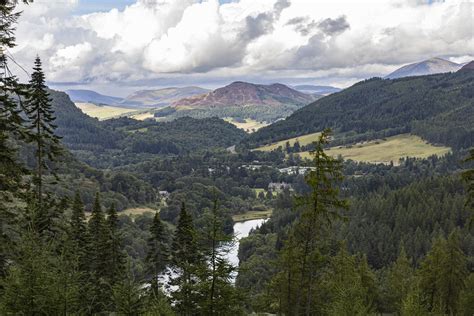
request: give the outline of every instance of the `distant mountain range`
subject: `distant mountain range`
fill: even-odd
[[[290,104],[295,105],[305,105],[315,100],[315,96],[309,95],[290,88],[287,86],[279,83],[268,85],[255,84],[237,81],[228,85],[205,94],[182,99],[172,103],[172,107],[199,108],[219,107],[242,106],[257,106],[262,105],[266,106],[277,107]]]
[[[298,86],[293,86],[292,88],[303,93],[310,94],[322,95],[326,95],[338,92],[342,90],[342,89],[330,86],[309,85],[296,85]]]
[[[209,90],[198,87],[183,87],[181,88],[173,87],[168,88],[147,90],[140,90],[133,93],[125,98],[104,95],[91,90],[65,90],[73,102],[77,102],[92,103],[98,105],[108,105],[129,108],[156,108],[165,107],[177,100],[184,98],[209,92]]]
[[[441,73],[454,72],[460,69],[464,65],[459,64],[440,58],[431,58],[433,59],[426,60],[419,62],[406,65],[396,70],[385,77],[385,78],[390,79],[394,79],[404,77],[416,76],[436,74]]]
[[[123,98],[105,95],[99,93],[91,90],[70,90],[64,91],[69,95],[70,99],[74,102],[93,103],[99,105],[107,105],[122,106],[126,106],[123,103],[124,99]]]
[[[162,107],[167,106],[176,101],[180,99],[194,96],[204,94],[210,91],[210,90],[199,87],[193,86],[178,88],[174,87],[159,89],[145,90],[141,90],[137,91],[125,98],[125,102],[135,102],[144,105],[148,107]]]

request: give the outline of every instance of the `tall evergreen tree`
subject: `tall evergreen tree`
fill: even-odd
[[[110,303],[110,288],[106,281],[106,277],[108,272],[108,239],[107,228],[104,215],[100,201],[99,193],[97,193],[95,199],[90,220],[89,219],[88,228],[90,238],[89,253],[90,285],[90,292],[89,313],[97,313],[105,311]]]
[[[471,225],[474,225],[474,168],[473,168],[464,172],[462,175],[463,180],[466,182],[467,186],[467,192],[466,207],[472,212],[470,222]],[[464,161],[467,163],[474,163],[474,149],[471,149],[470,152],[469,157]]]
[[[204,314],[212,316],[217,315],[238,315],[243,313],[242,304],[242,297],[232,283],[232,274],[235,273],[235,268],[227,260],[226,255],[229,251],[229,247],[233,242],[233,237],[225,234],[223,231],[222,217],[219,211],[217,198],[211,212],[204,213],[204,222],[206,224],[203,230],[205,250],[204,252],[205,260],[207,264],[203,265],[203,270],[201,274],[201,281],[199,285],[202,300],[200,304]]]
[[[106,227],[107,233],[107,258],[108,262],[107,277],[109,284],[112,286],[120,279],[125,271],[125,255],[122,250],[122,239],[121,234],[119,230],[118,223],[118,218],[116,209],[115,205],[111,205],[111,206],[107,211]]]
[[[284,313],[298,315],[302,310],[306,315],[315,314],[314,287],[317,283],[314,279],[318,276],[317,269],[324,265],[323,246],[326,234],[333,221],[341,218],[340,209],[347,209],[347,202],[339,197],[339,191],[338,184],[343,178],[341,162],[329,156],[324,152],[324,148],[329,142],[330,130],[324,130],[320,136],[319,141],[314,143],[314,149],[311,153],[313,160],[314,169],[307,174],[305,179],[311,190],[308,194],[296,198],[296,204],[300,210],[300,217],[291,229],[289,241],[285,246],[280,256],[283,261],[280,266],[290,270],[280,272],[288,277],[279,276],[280,282],[292,282],[286,286],[279,286],[280,289],[284,288],[288,290],[279,293],[284,293],[285,297],[280,297],[279,301],[288,301],[284,304],[288,309]]]
[[[72,207],[72,212],[70,221],[69,236],[72,242],[75,251],[80,261],[84,261],[80,263],[85,265],[85,258],[87,254],[88,236],[86,219],[85,214],[84,205],[80,196],[79,192],[76,191]],[[85,267],[82,268],[85,270]]]
[[[128,268],[124,270],[126,272],[124,277],[123,277],[113,285],[112,292],[112,300],[115,307],[116,313],[119,315],[129,316],[142,315],[145,310],[145,305],[143,289],[141,284],[136,281],[131,270],[131,265],[129,261]]]
[[[421,264],[420,273],[420,287],[428,303],[428,307],[432,312],[444,314],[455,315],[457,311],[460,295],[465,286],[466,278],[468,276],[467,263],[467,259],[459,245],[459,236],[455,230],[446,241],[443,237],[437,238],[434,242],[430,251]]]
[[[408,257],[403,246],[402,245],[399,255],[397,259],[390,268],[388,272],[387,280],[388,300],[393,306],[389,307],[392,309],[391,312],[401,313],[402,307],[403,302],[410,292],[415,282],[414,274],[414,270]]]
[[[36,56],[35,64],[29,85],[30,91],[26,104],[27,108],[27,115],[31,121],[29,128],[31,132],[31,136],[36,148],[36,172],[34,180],[36,187],[36,192],[39,205],[41,208],[43,196],[43,178],[45,171],[49,169],[47,161],[51,162],[55,160],[60,153],[59,137],[54,132],[56,125],[54,125],[55,118],[51,103],[45,82],[45,76],[43,72],[40,58]]]
[[[172,245],[172,264],[175,277],[172,277],[171,284],[178,288],[171,294],[175,304],[175,307],[180,315],[186,316],[193,315],[197,312],[198,306],[198,298],[196,294],[196,286],[199,281],[199,271],[203,263],[202,256],[199,247],[196,232],[191,215],[187,211],[183,201]]]
[[[15,156],[16,152],[12,140],[16,138],[24,138],[25,131],[23,124],[21,100],[27,95],[23,85],[19,84],[17,79],[10,71],[8,65],[7,49],[15,46],[14,30],[20,13],[14,13],[15,4],[8,1],[0,4],[0,279],[4,277],[6,272],[7,262],[11,259],[10,255],[12,246],[11,234],[17,212],[13,209],[14,203],[12,203],[22,190],[21,176],[25,173],[25,169],[17,161]]]
[[[149,274],[151,278],[151,287],[153,295],[158,295],[159,291],[159,276],[166,268],[169,262],[170,253],[169,253],[167,236],[165,234],[165,229],[160,219],[158,211],[154,216],[152,224],[150,228],[150,236],[147,242],[148,251],[146,256],[147,274]]]

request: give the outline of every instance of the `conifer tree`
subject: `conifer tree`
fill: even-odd
[[[204,213],[204,239],[205,249],[204,253],[207,264],[203,265],[203,271],[201,275],[201,281],[199,285],[201,295],[203,298],[200,304],[204,314],[212,316],[217,315],[238,315],[243,312],[242,307],[242,297],[232,283],[232,275],[235,271],[235,267],[230,264],[226,258],[229,248],[233,242],[232,236],[226,235],[223,231],[222,217],[219,211],[217,198],[211,212]]]
[[[17,213],[12,207],[12,201],[17,197],[22,190],[21,176],[25,173],[25,169],[16,160],[15,155],[16,151],[11,141],[14,137],[25,138],[25,128],[21,125],[25,122],[21,114],[22,113],[21,100],[27,95],[26,90],[22,85],[18,83],[18,79],[10,72],[8,65],[7,49],[15,46],[14,30],[20,13],[14,13],[15,4],[10,2],[0,4],[0,280],[5,276],[7,263],[11,259],[10,255],[12,246],[11,234]]]
[[[169,262],[169,258],[170,254],[169,252],[167,238],[163,224],[160,219],[158,211],[154,216],[152,224],[150,228],[150,237],[147,242],[148,250],[146,258],[147,272],[151,277],[151,284],[152,294],[156,296],[159,291],[159,276],[166,268]]]
[[[43,193],[43,179],[45,171],[49,169],[47,162],[55,161],[61,152],[59,143],[60,139],[55,133],[56,125],[54,125],[55,118],[51,103],[45,82],[45,76],[42,70],[42,66],[40,58],[36,56],[35,64],[29,85],[29,95],[26,102],[27,114],[30,120],[29,127],[32,140],[35,144],[36,154],[36,172],[34,180],[36,187],[36,192],[39,206],[42,207]]]
[[[470,169],[466,171],[462,174],[462,179],[466,182],[467,186],[467,192],[466,207],[470,210],[472,214],[471,215],[470,224],[474,226],[474,169]],[[469,156],[465,161],[466,163],[471,162],[469,163],[474,163],[474,149],[471,149],[470,152]]]
[[[388,272],[387,280],[388,286],[389,301],[393,304],[393,311],[401,313],[402,306],[403,302],[410,292],[415,283],[414,274],[414,270],[411,265],[411,263],[405,251],[405,247],[401,246],[400,253],[397,259],[390,268]]]
[[[340,315],[369,315],[373,310],[373,297],[370,297],[370,287],[364,279],[368,272],[361,273],[360,264],[355,256],[349,255],[344,244],[335,256],[330,259],[329,271],[325,275],[323,279],[323,283],[327,289],[328,297],[327,295],[326,309],[329,315],[339,316]]]
[[[109,284],[112,286],[118,281],[123,274],[125,270],[125,255],[122,250],[122,239],[121,234],[119,230],[118,223],[118,218],[116,209],[115,205],[111,205],[111,207],[107,211],[106,227],[107,233],[107,259],[108,261],[107,276]]]
[[[135,279],[131,270],[131,265],[129,261],[126,271],[125,277],[115,283],[112,290],[112,299],[115,310],[118,315],[124,315],[129,316],[142,315],[145,310],[145,305],[143,291],[142,286]]]
[[[198,244],[197,235],[191,215],[187,211],[183,201],[172,245],[172,258],[173,270],[176,277],[172,278],[171,285],[177,286],[177,290],[172,293],[172,297],[176,308],[180,315],[187,316],[195,314],[198,308],[196,292],[196,285],[199,281],[198,274],[203,263]]]
[[[80,196],[79,192],[76,191],[73,202],[72,207],[72,212],[70,222],[70,231],[69,235],[78,258],[84,258],[81,261],[85,261],[85,257],[87,253],[88,238],[87,231],[87,226],[85,214],[84,205]],[[85,265],[85,262],[81,263]]]
[[[110,288],[106,281],[106,276],[108,272],[108,240],[107,229],[104,215],[100,201],[99,193],[97,193],[95,199],[90,220],[89,219],[88,229],[90,238],[89,259],[90,278],[91,282],[90,287],[90,293],[89,312],[94,313],[104,312],[110,303]]]
[[[466,277],[468,276],[467,263],[467,259],[459,246],[459,237],[457,231],[452,232],[447,240],[441,237],[437,238],[433,243],[432,248],[421,264],[420,271],[420,288],[426,297],[430,311],[437,313],[453,315],[457,313],[460,294],[465,287]]]
[[[306,175],[305,179],[311,190],[309,194],[296,198],[296,205],[301,211],[300,217],[290,231],[291,243],[286,244],[279,257],[284,260],[280,265],[293,271],[281,271],[289,277],[288,281],[293,283],[286,286],[285,297],[280,297],[279,301],[287,300],[285,305],[289,310],[282,312],[297,315],[302,311],[308,315],[314,313],[314,287],[317,283],[315,279],[317,275],[317,269],[322,267],[324,263],[324,258],[321,247],[324,243],[325,235],[334,220],[341,219],[340,210],[347,208],[347,202],[339,197],[339,191],[338,184],[343,178],[341,162],[329,156],[324,152],[324,148],[329,142],[330,130],[324,130],[320,136],[319,141],[314,143],[314,150],[310,152],[313,158],[313,170]],[[287,278],[280,276],[280,282],[286,282]],[[285,287],[279,286],[280,289]]]

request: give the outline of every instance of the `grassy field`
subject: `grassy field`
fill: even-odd
[[[284,150],[287,141],[288,142],[289,142],[292,147],[297,140],[301,145],[307,145],[315,141],[317,141],[320,134],[319,132],[316,133],[314,133],[288,139],[284,140],[274,143],[257,148],[254,150],[267,151],[271,151],[276,149],[281,146]]]
[[[129,114],[140,110],[136,110],[111,106],[100,106],[90,103],[76,103],[74,104],[86,114],[92,117],[98,118],[99,120],[103,120],[121,116],[127,116]]]
[[[246,123],[237,122],[232,118],[225,118],[226,121],[236,126],[237,128],[242,129],[249,133],[256,131],[261,128],[269,125],[268,123],[264,122],[259,122],[252,119],[245,119]]]
[[[143,112],[141,113],[135,114],[130,116],[130,118],[132,118],[136,120],[143,120],[151,118],[154,118],[154,114],[150,112]]]
[[[435,146],[428,143],[418,136],[407,134],[402,134],[387,138],[386,140],[377,140],[350,145],[350,148],[343,146],[334,147],[327,150],[327,153],[336,157],[340,155],[345,159],[350,159],[356,161],[375,163],[391,163],[397,164],[400,158],[407,157],[425,158],[432,155],[436,155],[441,156],[451,151],[449,147]],[[301,152],[300,157],[310,158],[309,152]]]
[[[234,222],[238,222],[256,219],[267,218],[271,216],[272,212],[271,208],[270,210],[260,211],[249,211],[242,214],[239,214],[232,216]]]
[[[143,214],[143,213],[150,212],[153,214],[158,210],[147,207],[137,207],[135,208],[129,208],[119,212],[119,215],[124,214],[122,215],[127,215],[132,217]]]

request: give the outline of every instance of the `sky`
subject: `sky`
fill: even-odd
[[[111,95],[124,96],[138,89],[193,85],[211,88],[221,86],[237,80],[259,83],[312,84],[346,87],[358,81],[376,76],[384,76],[402,65],[435,57],[441,57],[460,63],[474,59],[474,6],[471,0],[363,0],[140,0],[35,0],[33,4],[18,6],[23,12],[17,27],[17,47],[10,50],[17,63],[28,71],[36,55],[42,58],[49,86],[61,90],[72,88],[90,89]],[[27,80],[27,72],[17,69],[20,79]]]

